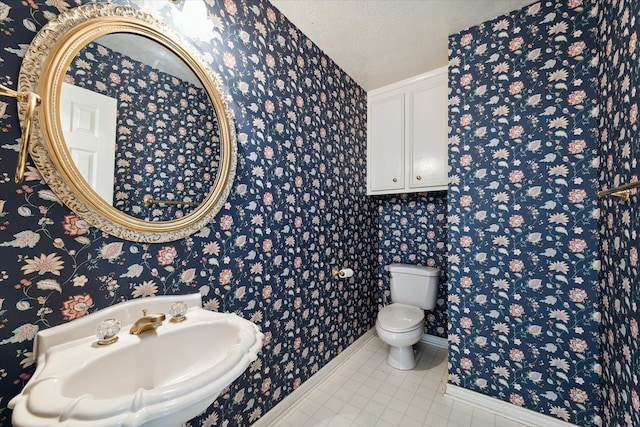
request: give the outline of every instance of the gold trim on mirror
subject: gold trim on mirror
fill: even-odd
[[[200,53],[171,28],[144,12],[128,7],[109,4],[87,4],[69,10],[51,21],[40,30],[27,50],[21,67],[18,85],[21,91],[37,92],[43,100],[40,113],[34,120],[34,132],[29,147],[31,156],[46,181],[56,195],[73,211],[98,229],[123,239],[141,242],[165,242],[183,238],[196,232],[211,222],[224,204],[230,192],[234,180],[237,157],[237,146],[233,114],[224,98],[221,84]],[[104,35],[124,32],[144,36],[164,46],[186,63],[201,82],[214,107],[220,134],[220,162],[217,176],[210,192],[193,211],[177,219],[168,221],[147,221],[127,215],[102,199],[83,177],[73,161],[62,134],[59,113],[59,98],[66,71],[77,53],[89,43]]]

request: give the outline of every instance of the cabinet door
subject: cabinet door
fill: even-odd
[[[411,114],[410,119],[411,144],[410,149],[411,154],[410,167],[410,187],[443,187],[447,185],[447,88],[447,73],[439,75],[410,90],[408,94]]]
[[[400,93],[387,97],[370,100],[369,129],[369,155],[368,178],[370,192],[403,189],[405,185],[404,163],[405,155],[405,105],[404,94]]]

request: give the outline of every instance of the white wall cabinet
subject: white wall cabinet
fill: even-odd
[[[447,162],[447,72],[445,67],[368,93],[367,195],[447,190]]]

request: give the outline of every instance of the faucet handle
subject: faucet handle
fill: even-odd
[[[114,343],[118,340],[118,334],[121,328],[121,324],[118,320],[113,318],[109,318],[104,320],[99,323],[96,329],[96,337],[98,338],[97,345],[108,345]]]
[[[143,309],[142,312],[143,312],[143,316],[147,316],[148,311],[147,309]]]
[[[188,309],[187,304],[182,301],[178,301],[171,304],[169,311],[172,317],[170,320],[173,323],[178,323],[183,321],[186,319],[185,315]]]

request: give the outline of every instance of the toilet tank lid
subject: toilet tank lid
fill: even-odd
[[[435,267],[423,266],[417,265],[396,263],[388,265],[388,271],[391,273],[395,272],[400,273],[419,275],[426,276],[440,276],[440,269]]]

